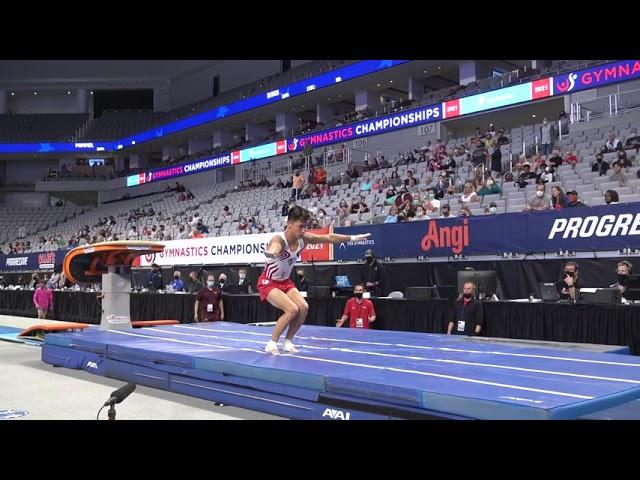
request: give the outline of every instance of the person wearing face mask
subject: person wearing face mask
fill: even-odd
[[[217,286],[221,292],[225,293],[226,291],[227,293],[227,278],[226,274],[222,273],[221,273],[218,278],[218,282]]]
[[[197,324],[199,320],[204,322],[219,321],[224,321],[224,308],[222,300],[222,293],[216,285],[214,275],[210,274],[207,277],[207,285],[197,293],[194,309],[194,320]]]
[[[296,288],[300,291],[308,291],[308,289],[310,285],[309,281],[306,279],[304,272],[302,269],[297,269],[294,281]]]
[[[493,215],[498,213],[498,209],[497,204],[496,202],[491,202],[484,212],[485,214],[489,214]]]
[[[606,174],[610,167],[610,165],[606,160],[605,162],[602,153],[597,153],[596,157],[596,161],[592,165],[592,172],[599,172],[599,176],[607,175]]]
[[[181,273],[180,271],[176,271],[175,270],[173,279],[170,284],[173,288],[174,293],[175,292],[184,292],[184,283],[181,279]]]
[[[474,282],[466,282],[463,286],[463,290],[462,295],[455,301],[455,321],[448,322],[447,335],[466,335],[471,336],[480,334],[483,326],[483,308],[482,303],[475,298],[476,286]]]
[[[548,164],[543,163],[541,166],[541,170],[539,174],[536,179],[536,183],[546,183],[554,181],[554,169]]]
[[[550,206],[550,200],[545,193],[545,183],[541,183],[536,186],[536,191],[534,195],[530,197],[525,207],[525,211],[531,210],[536,211],[547,210]]]
[[[617,263],[616,273],[617,275],[617,282],[609,286],[609,288],[615,288],[619,290],[622,295],[626,291],[626,287],[627,281],[632,272],[632,264],[629,262],[624,260]]]
[[[336,322],[336,327],[341,328],[348,318],[350,328],[370,329],[370,324],[376,320],[376,314],[373,303],[368,299],[363,299],[363,295],[365,290],[364,285],[358,283],[354,288],[354,297],[347,301],[343,314]]]
[[[377,296],[382,291],[381,284],[381,268],[379,262],[375,258],[372,248],[365,251],[365,261],[366,269],[365,273],[366,283],[365,281],[366,290],[373,296]]]
[[[147,286],[149,290],[154,291],[161,290],[163,287],[163,280],[162,275],[157,264],[154,263],[151,265],[152,269],[148,276],[147,282]]]
[[[582,286],[580,282],[578,265],[575,261],[570,261],[565,263],[562,275],[562,279],[556,282],[556,289],[561,300],[575,300],[576,294]]]

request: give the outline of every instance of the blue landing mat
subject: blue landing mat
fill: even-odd
[[[640,358],[613,354],[476,343],[442,335],[303,326],[296,339],[301,351],[297,354],[270,356],[262,351],[272,331],[268,328],[222,322],[214,324],[176,325],[139,330],[101,332],[95,327],[79,333],[47,334],[45,344],[93,353],[98,356],[132,364],[151,365],[159,372],[168,367],[209,372],[267,382],[345,397],[353,400],[381,402],[390,406],[433,411],[473,418],[496,419],[504,418],[527,419],[574,418],[625,403],[640,398]]]

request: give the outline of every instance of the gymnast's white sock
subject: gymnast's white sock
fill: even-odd
[[[290,352],[294,353],[298,352],[298,350],[294,344],[289,339],[285,339],[284,342],[283,346],[283,350],[286,352]]]
[[[276,354],[278,353],[278,346],[276,341],[270,340],[267,345],[266,344],[265,350],[267,353]]]

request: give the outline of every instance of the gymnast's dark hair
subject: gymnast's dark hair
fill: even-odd
[[[289,212],[287,221],[288,223],[297,221],[301,220],[307,222],[311,216],[311,213],[307,210],[299,206],[294,206]]]

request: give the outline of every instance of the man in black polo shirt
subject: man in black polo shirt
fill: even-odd
[[[463,286],[463,295],[455,303],[455,321],[450,321],[448,325],[447,334],[464,335],[472,336],[480,334],[483,324],[483,314],[482,303],[475,299],[476,285],[472,282],[466,282]]]
[[[562,279],[556,282],[556,288],[561,300],[576,300],[576,292],[578,292],[581,287],[580,281],[578,277],[578,265],[575,261],[570,261],[565,263],[562,275]]]

